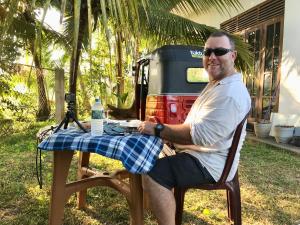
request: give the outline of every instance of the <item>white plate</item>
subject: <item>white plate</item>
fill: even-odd
[[[121,127],[125,127],[136,128],[140,125],[141,121],[139,120],[131,120],[129,121],[121,121],[120,124]]]

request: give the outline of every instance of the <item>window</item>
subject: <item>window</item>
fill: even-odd
[[[253,54],[253,74],[247,77],[246,78],[246,85],[249,91],[252,101],[252,106],[251,117],[253,118],[270,119],[270,112],[276,112],[278,108],[278,90],[280,77],[279,76],[279,69],[281,50],[281,40],[282,36],[281,27],[282,21],[279,17],[277,20],[271,20],[245,32],[245,37]]]
[[[187,71],[187,80],[190,84],[191,83],[208,82],[209,80],[208,75],[204,68],[188,68]]]
[[[281,26],[280,22],[275,22],[277,23],[272,23],[267,26],[266,30],[265,55],[264,67],[263,76],[262,109],[262,118],[269,119],[270,115],[270,111],[275,111],[278,99],[278,94],[279,80],[278,76],[279,58],[280,38],[281,34],[280,27]]]

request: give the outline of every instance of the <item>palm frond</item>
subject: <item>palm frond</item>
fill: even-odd
[[[61,24],[63,20],[66,7],[66,1],[68,0],[62,0],[61,5],[61,10],[60,14],[61,13],[60,18],[60,22]]]
[[[102,14],[101,16],[102,20],[102,24],[104,28],[106,36],[107,42],[108,40],[109,47],[110,49],[110,40],[109,42],[110,37],[108,27],[107,17],[106,10],[106,5],[105,0],[100,0],[101,10]]]
[[[66,38],[67,37],[69,43],[72,47],[73,38],[73,34],[74,20],[72,16],[66,16],[63,21],[63,34]]]
[[[41,23],[38,21],[34,22],[30,22],[25,19],[24,19],[23,15],[18,15],[18,16],[14,18],[8,31],[9,34],[16,37],[16,38],[24,40],[24,42],[29,42],[34,40],[35,39],[36,31],[36,23]],[[44,44],[47,45],[51,43],[54,43],[59,44],[66,47],[67,49],[69,46],[68,38],[58,32],[49,27],[48,29],[46,26],[42,26],[42,24],[38,25],[42,27],[42,36]]]
[[[233,35],[232,37],[234,38],[236,46],[236,49],[238,53],[236,61],[236,66],[237,70],[246,74],[253,74],[253,68],[252,64],[253,60],[253,56],[251,53],[249,44],[244,41],[243,38],[237,35]]]
[[[205,13],[211,11],[212,9],[216,9],[219,13],[224,14],[225,12],[229,13],[229,8],[238,9],[239,9],[243,8],[239,0],[184,0],[186,1],[178,0],[167,0],[163,1],[157,0],[151,0],[151,7],[159,8],[168,11],[174,10],[183,14],[188,15],[192,13],[199,14]]]
[[[35,9],[36,0],[32,0],[31,3],[31,8],[34,9]]]
[[[194,22],[174,14],[161,10],[150,8],[148,12],[149,21],[145,18],[146,16],[142,9],[140,12],[140,17],[141,23],[142,33],[144,37],[149,36],[155,37],[158,42],[163,44],[170,43],[177,44],[181,43],[199,45],[203,45],[210,33],[216,30],[215,28],[200,24]]]
[[[12,0],[8,5],[4,4],[2,5],[1,3],[0,8],[0,31],[2,35],[5,35],[11,24],[14,18],[14,14],[15,14],[17,10],[18,0]],[[2,51],[3,45],[4,44],[3,41],[0,41],[0,51]]]
[[[7,9],[6,9],[1,6],[0,6],[2,10],[0,11],[3,12],[3,16],[4,20],[3,26],[1,26],[5,29],[1,32],[6,32],[10,26],[13,20],[15,14],[16,14],[18,7],[17,8],[19,1],[17,0],[12,0],[7,6],[6,4]],[[5,5],[4,6],[5,8]]]
[[[142,34],[148,37],[152,37],[155,41],[161,45],[166,44],[188,44],[192,45],[203,46],[208,37],[212,32],[217,31],[216,28],[196,23],[187,19],[171,13],[169,13],[163,10],[159,10],[150,8],[148,12],[149,20],[145,19],[145,14],[140,13],[141,26],[142,30]],[[240,37],[233,35],[233,37],[236,43],[236,48],[238,52],[238,56],[236,62],[236,66],[238,70],[243,71],[249,73],[251,70],[251,65],[252,57],[249,51],[249,47]]]
[[[40,61],[41,61],[42,41],[41,42],[42,32],[44,22],[50,3],[51,0],[47,0],[44,6],[42,18],[40,23],[36,19],[37,33],[35,40],[35,46],[33,54],[33,56],[38,55],[40,57]]]

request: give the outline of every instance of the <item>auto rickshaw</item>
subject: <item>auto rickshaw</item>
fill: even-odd
[[[179,45],[166,45],[157,49],[137,62],[137,66],[135,70],[135,80],[136,84],[135,93],[136,115],[139,120],[146,120],[152,116],[156,117],[161,123],[174,124],[183,123],[193,103],[204,88],[208,82],[208,76],[203,67],[202,59],[203,57],[203,48],[195,46]]]

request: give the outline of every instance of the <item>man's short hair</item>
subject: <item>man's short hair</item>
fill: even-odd
[[[216,31],[212,33],[209,35],[209,39],[211,37],[219,37],[226,36],[229,40],[231,47],[231,49],[235,49],[235,42],[231,34],[228,33],[224,31]]]

